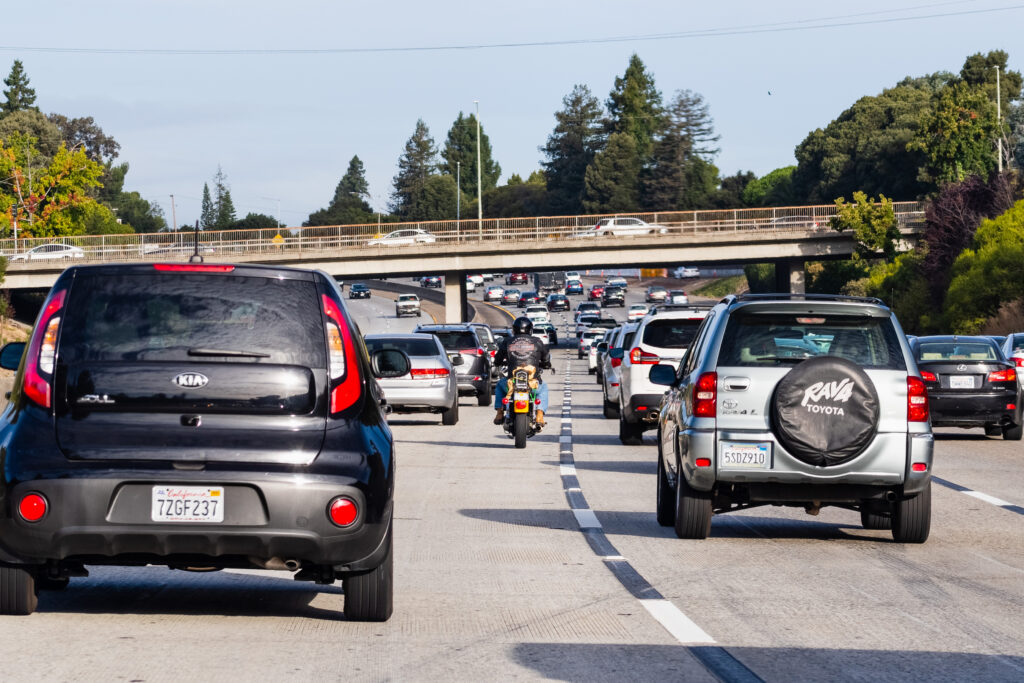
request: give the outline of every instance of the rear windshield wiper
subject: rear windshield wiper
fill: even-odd
[[[265,358],[270,357],[270,354],[261,352],[240,350],[202,348],[201,348],[189,348],[186,354],[190,356],[215,356],[238,357]]]

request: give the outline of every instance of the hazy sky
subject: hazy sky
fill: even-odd
[[[170,194],[174,194],[179,225],[198,219],[202,185],[223,167],[239,217],[251,211],[275,215],[292,226],[327,204],[354,153],[364,161],[375,207],[385,207],[398,158],[419,117],[424,119],[440,147],[459,110],[470,113],[479,99],[481,119],[505,178],[536,170],[562,98],[578,83],[587,84],[602,103],[634,51],[645,63],[666,99],[680,88],[703,93],[721,138],[717,164],[724,175],[750,169],[759,175],[794,162],[793,149],[812,129],[826,125],[862,95],[875,94],[906,76],[960,69],[966,55],[1000,48],[1010,53],[1010,67],[1020,70],[1024,59],[1024,3],[1001,0],[927,2],[923,0],[863,0],[857,4],[817,0],[685,2],[671,0],[467,2],[333,2],[244,0],[96,0],[50,0],[45,3],[0,2],[0,71],[5,77],[14,59],[22,59],[42,112],[91,117],[121,144],[120,160],[131,164],[125,187],[161,204],[171,222]],[[409,50],[450,45],[465,49]]]

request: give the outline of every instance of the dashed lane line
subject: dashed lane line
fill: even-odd
[[[1020,515],[1024,515],[1024,506],[1017,505],[990,495],[940,478],[933,475],[932,480],[941,485],[992,505]]]

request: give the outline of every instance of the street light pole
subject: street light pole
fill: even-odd
[[[457,183],[456,187],[457,209],[457,220],[460,220],[461,216],[461,205],[461,188],[460,184],[461,182],[460,178],[461,170],[461,161],[457,161]]]
[[[477,129],[476,133],[477,173],[478,214],[478,236],[482,242],[482,196],[481,173],[481,159],[480,136],[480,127],[479,104],[479,100],[474,100],[476,107],[476,119]]]
[[[1003,169],[1002,134],[1001,121],[1001,103],[1000,80],[1000,68],[997,64],[994,68],[996,69],[997,109],[997,126],[998,130],[997,143],[998,167],[998,172],[1002,175]]]
[[[172,229],[175,233],[177,231],[176,220],[176,210],[174,196],[173,194],[170,194],[170,197],[172,205]]]

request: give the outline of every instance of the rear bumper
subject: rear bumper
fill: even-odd
[[[953,394],[929,393],[929,409],[933,426],[948,426],[979,427],[989,424],[1020,424],[1022,407],[1018,396],[1009,392],[998,394]],[[1006,409],[1008,404],[1016,405],[1015,409]]]
[[[624,419],[628,422],[645,424],[650,428],[656,427],[659,416],[659,408],[664,394],[634,394],[628,401],[623,403],[622,410]]]
[[[397,411],[405,408],[450,408],[455,398],[456,390],[448,381],[442,381],[440,386],[408,387],[388,387],[381,382],[387,404]],[[432,380],[422,380],[423,384],[430,385]]]

